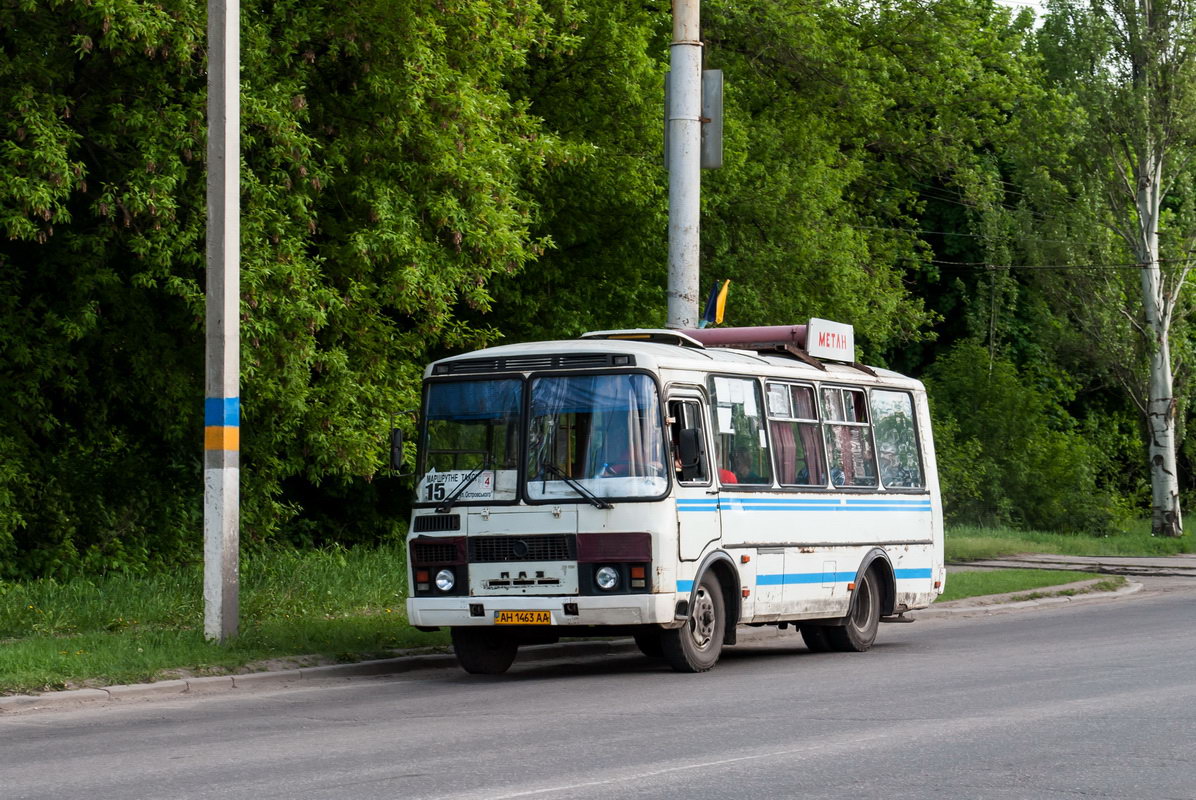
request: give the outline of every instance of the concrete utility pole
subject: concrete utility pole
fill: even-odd
[[[204,637],[223,642],[237,635],[239,610],[239,462],[240,407],[239,378],[239,0],[208,0],[207,294],[206,299],[204,511]]]
[[[669,106],[666,110],[669,145],[669,244],[668,267],[668,327],[676,329],[696,328],[698,320],[701,144],[702,68],[702,44],[700,40],[699,0],[673,0],[673,39],[670,52],[670,77]]]

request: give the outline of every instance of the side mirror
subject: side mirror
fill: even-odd
[[[688,428],[680,431],[678,435],[678,446],[682,472],[682,480],[700,480],[704,478],[702,467],[704,452],[702,441],[702,431],[698,428]]]
[[[391,430],[390,443],[390,457],[391,467],[396,470],[401,470],[403,465],[403,433],[401,429],[395,428]]]

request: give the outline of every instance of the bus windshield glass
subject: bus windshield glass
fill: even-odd
[[[527,496],[532,500],[576,500],[584,503],[586,493],[599,498],[660,498],[668,490],[668,455],[665,447],[660,403],[656,384],[648,375],[635,373],[536,378],[530,384],[531,406],[527,446]]]
[[[514,502],[517,498],[517,473],[523,388],[523,380],[515,379],[438,382],[428,383],[424,417],[426,424],[422,449],[423,458],[417,492],[419,502],[441,502],[455,495],[455,502]]]

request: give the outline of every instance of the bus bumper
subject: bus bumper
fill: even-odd
[[[687,594],[659,594],[592,596],[452,597],[411,598],[407,599],[407,612],[410,625],[423,627],[460,626],[493,626],[496,612],[502,610],[518,610],[523,611],[546,610],[550,612],[553,626],[561,626],[665,624],[674,625],[676,602],[689,599]],[[566,604],[576,606],[577,614],[566,614]],[[479,605],[483,613],[476,615]]]

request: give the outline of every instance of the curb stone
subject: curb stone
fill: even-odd
[[[152,696],[158,696],[185,693],[188,689],[187,681],[183,679],[176,679],[150,683],[144,683],[109,687],[106,689],[112,700],[121,700]],[[0,698],[0,709],[3,709],[3,702],[4,698]],[[41,695],[42,698],[49,695]]]
[[[67,709],[81,705],[111,704],[143,699],[182,695],[212,694],[250,688],[284,686],[310,681],[398,674],[419,670],[455,667],[455,656],[443,654],[420,654],[352,663],[317,666],[273,672],[264,672],[167,680],[158,682],[115,686],[98,689],[84,689],[50,692],[38,695],[0,696],[0,716],[25,712]],[[633,639],[572,641],[547,645],[537,645],[519,649],[519,662],[525,663],[565,658],[636,651]]]
[[[109,704],[174,695],[212,694],[251,688],[278,687],[311,681],[398,674],[425,669],[436,669],[456,666],[456,659],[453,655],[437,653],[411,655],[353,663],[317,666],[271,672],[262,672],[166,680],[158,682],[61,691],[35,695],[0,696],[0,716],[28,712],[67,709],[82,705]],[[1142,583],[1132,582],[1114,591],[1013,602],[979,603],[977,598],[968,598],[909,612],[913,614],[934,616],[967,613],[988,613],[1130,595],[1142,589]],[[520,648],[517,664],[564,658],[638,652],[631,638],[606,640],[582,640]],[[775,632],[769,629],[762,637]]]
[[[1111,592],[1096,592],[1066,596],[1052,596],[1023,601],[989,603],[979,602],[982,598],[967,598],[911,612],[920,615],[944,615],[970,613],[990,613],[1052,605],[1061,605],[1092,600],[1128,596],[1139,591],[1144,587],[1141,583],[1129,581],[1127,585]],[[1015,595],[1023,595],[1038,591],[1065,591],[1065,587],[1046,587],[1042,590],[1034,590],[1011,593]],[[1096,583],[1098,581],[1085,581],[1074,586]]]

